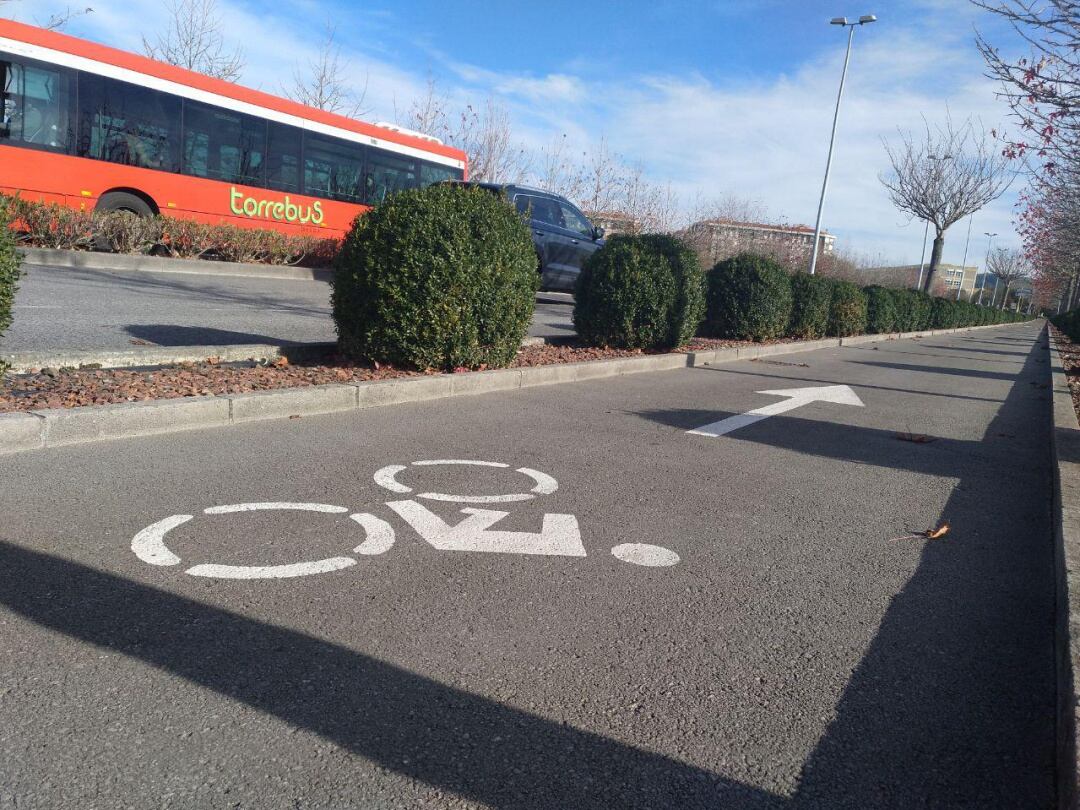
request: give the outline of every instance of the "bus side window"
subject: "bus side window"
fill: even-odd
[[[298,193],[300,189],[300,172],[301,130],[287,125],[270,122],[268,125],[266,162],[266,186],[271,189],[286,192]]]
[[[369,150],[368,169],[365,179],[365,201],[371,205],[381,202],[391,195],[401,191],[419,186],[415,161],[381,150],[373,148]]]
[[[265,120],[191,101],[184,101],[184,148],[183,173],[252,186],[262,185],[262,180],[266,135],[266,124]]]
[[[180,170],[179,125],[181,110],[180,99],[154,90],[84,72],[80,74],[80,130],[79,155],[116,163],[175,172]]]
[[[463,172],[459,169],[455,169],[444,165],[425,162],[421,162],[420,167],[420,186],[423,187],[450,180],[462,180]]]
[[[362,202],[362,180],[364,165],[364,146],[353,142],[306,132],[304,136],[304,194],[355,203]]]
[[[23,145],[65,152],[71,142],[71,111],[73,72],[60,68],[43,67],[11,61],[2,61],[0,65],[0,85],[3,91],[0,112],[0,139]]]

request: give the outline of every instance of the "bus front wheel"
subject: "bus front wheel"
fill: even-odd
[[[141,217],[151,217],[155,213],[149,204],[139,196],[128,192],[110,192],[102,195],[95,208],[99,211],[127,211]]]

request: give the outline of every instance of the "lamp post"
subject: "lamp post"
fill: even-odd
[[[844,17],[832,18],[831,24],[849,28],[849,34],[842,75],[835,108],[826,167],[815,225],[814,236],[809,272],[812,276],[816,271],[816,265],[819,249],[819,243],[823,210],[830,174],[839,113],[851,53],[854,32],[856,27],[875,22],[877,18],[873,14],[860,16],[857,21],[850,22]]]
[[[928,235],[928,231],[930,220],[927,218],[924,230],[924,238],[922,248],[918,281],[916,291],[922,291],[922,284],[923,274],[925,267],[925,254]],[[929,153],[926,157],[930,160],[937,162],[951,159],[952,156],[947,154],[939,157]]]
[[[969,226],[967,230],[967,235],[965,243],[964,257],[961,266],[961,273],[960,284],[957,291],[956,300],[959,302],[966,272],[966,262],[970,240],[973,217],[973,213],[969,217]]]
[[[988,237],[988,243],[986,257],[984,261],[983,283],[980,287],[979,294],[976,304],[981,305],[983,292],[989,272],[988,268],[989,254],[991,249],[992,239],[998,234],[996,233],[984,232],[984,235]],[[995,300],[996,298],[996,279],[995,281]]]

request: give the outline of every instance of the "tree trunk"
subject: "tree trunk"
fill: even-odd
[[[1004,311],[1007,303],[1009,291],[1011,286],[1011,281],[1006,282],[1003,299],[1000,308],[1001,311]]]
[[[929,268],[924,283],[923,291],[929,293],[932,291],[934,282],[936,278],[943,250],[944,240],[944,232],[936,233],[933,245]]]

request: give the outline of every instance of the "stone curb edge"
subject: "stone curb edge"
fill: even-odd
[[[285,265],[275,265],[192,259],[180,259],[142,255],[103,253],[89,251],[40,248],[18,248],[28,266],[36,265],[77,269],[136,272],[150,272],[279,279],[305,281],[328,281],[332,276],[332,270]]]
[[[1053,481],[1052,517],[1054,533],[1055,581],[1055,664],[1057,684],[1056,725],[1057,810],[1075,810],[1078,794],[1078,701],[1076,693],[1076,673],[1080,665],[1080,427],[1060,355],[1047,327],[1044,334],[1049,348],[1052,395],[1052,430],[1051,434]]]
[[[70,367],[75,368],[117,368],[146,367],[199,362],[214,358],[222,362],[264,361],[269,362],[284,357],[293,362],[323,355],[335,349],[336,342],[313,342],[307,343],[205,345],[171,347],[165,346],[136,346],[125,349],[58,350],[40,352],[22,352],[0,355],[0,361],[6,362],[13,373],[25,373],[33,369]],[[523,348],[547,344],[546,338],[528,336],[522,342]]]
[[[114,439],[160,434],[262,420],[312,415],[525,388],[533,386],[600,379],[627,374],[685,368],[871,342],[955,333],[1001,325],[898,335],[892,334],[743,347],[702,352],[678,353],[465,373],[408,377],[403,379],[279,389],[242,394],[164,399],[145,402],[17,412],[0,414],[0,454]]]

